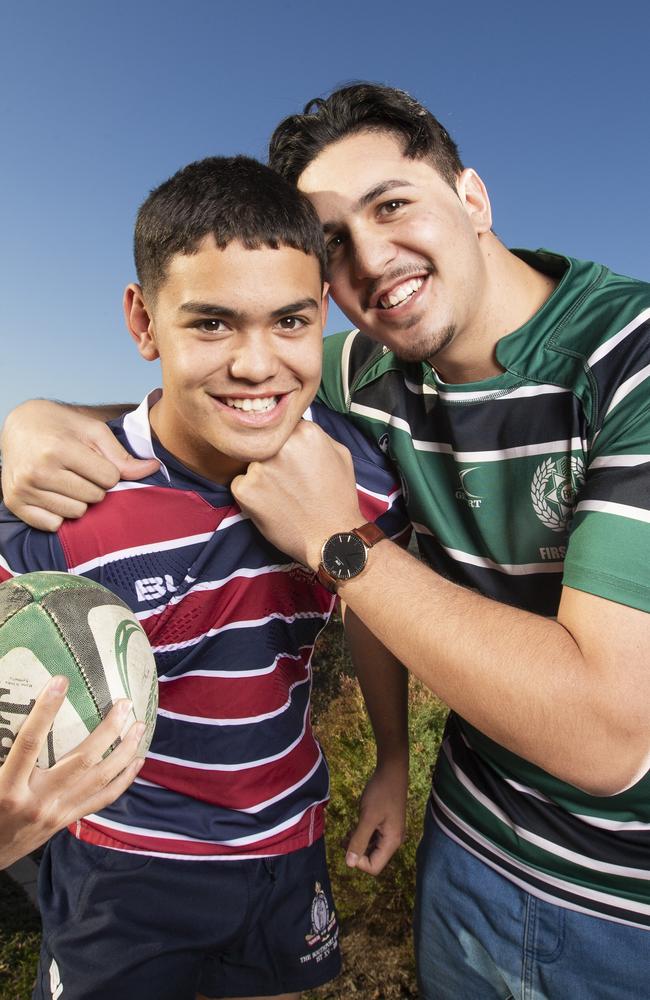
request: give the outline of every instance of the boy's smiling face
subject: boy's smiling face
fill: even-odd
[[[151,424],[164,447],[193,471],[216,482],[227,483],[251,462],[271,457],[282,447],[316,393],[321,375],[322,331],[327,306],[317,258],[290,247],[248,249],[236,241],[221,250],[209,235],[194,254],[177,254],[167,265],[165,278],[152,300],[136,285],[129,285],[124,296],[127,324],[144,359],[161,358],[164,396],[151,410]]]

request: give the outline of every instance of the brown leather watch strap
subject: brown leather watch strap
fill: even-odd
[[[361,526],[352,530],[352,534],[357,535],[370,549],[378,542],[386,537],[385,533],[381,530],[375,522],[367,522]]]

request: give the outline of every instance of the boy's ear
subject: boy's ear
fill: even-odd
[[[135,283],[131,283],[126,287],[123,300],[123,306],[126,324],[130,334],[134,340],[142,357],[146,360],[151,361],[155,360],[160,356],[156,344],[152,318],[145,303],[141,287]]]

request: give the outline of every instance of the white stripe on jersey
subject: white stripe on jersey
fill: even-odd
[[[330,610],[323,612],[299,612],[291,616],[286,616],[276,612],[257,620],[242,620],[229,622],[224,625],[209,630],[191,639],[182,642],[151,646],[154,653],[162,653],[171,652],[193,646],[205,638],[212,637],[222,632],[234,629],[254,628],[273,620],[281,620],[290,624],[297,620],[319,618],[327,622],[330,615]]]
[[[407,421],[381,410],[353,402],[350,411],[404,431],[411,436],[414,450],[453,455],[457,462],[484,462],[523,457],[560,451],[563,452],[584,449],[584,442],[579,438],[549,441],[498,450],[472,451],[462,452],[456,451],[447,443],[426,441],[413,438],[411,428]]]
[[[614,394],[606,411],[605,417],[633,391],[646,380],[650,377],[650,365],[648,365],[620,384],[618,388]]]
[[[318,745],[318,757],[313,767],[301,778],[291,786],[275,795],[253,806],[243,809],[238,809],[233,806],[234,811],[247,814],[254,814],[281,800],[298,789],[308,781],[316,772],[323,762],[323,757],[320,745]]]
[[[548,561],[536,563],[516,564],[500,564],[486,557],[482,557],[443,545],[438,541],[441,547],[454,561],[479,567],[498,571],[508,575],[528,575],[538,573],[555,573],[563,571],[563,561]],[[434,533],[425,526],[413,521],[413,527],[416,533],[436,537]]]
[[[202,581],[188,589],[185,593],[172,596],[169,601],[154,608],[145,610],[137,613],[138,620],[142,621],[161,614],[170,607],[178,604],[192,594],[202,592],[207,592],[219,589],[235,579],[240,578],[250,579],[267,574],[278,572],[289,572],[297,568],[304,571],[304,567],[296,562],[281,565],[271,564],[255,568],[243,567],[223,578],[209,581]]]
[[[578,503],[575,509],[575,513],[589,511],[606,513],[648,523],[650,523],[650,511],[646,509],[624,504],[609,501],[595,500],[586,500]]]
[[[650,320],[650,307],[643,311],[616,334],[599,347],[587,360],[588,365],[593,366],[614,349],[624,339],[647,320]]]
[[[123,559],[146,554],[153,554],[195,544],[206,542],[212,537],[213,532],[208,532],[195,535],[167,540],[113,551],[69,568],[68,572],[81,575],[94,569]]]
[[[351,396],[348,376],[349,368],[349,357],[354,340],[359,332],[357,328],[349,333],[345,340],[340,359],[341,369],[341,382],[344,394],[345,407],[349,409],[351,401]]]
[[[456,778],[474,800],[478,802],[500,822],[512,830],[518,838],[572,863],[591,870],[622,877],[650,880],[650,870],[641,869],[604,862],[568,849],[557,843],[541,836],[512,821],[509,816],[478,788],[464,772],[454,759],[447,739],[442,749]],[[650,904],[646,910],[650,914]]]
[[[628,454],[626,455],[617,455],[603,456],[596,458],[589,463],[589,470],[593,469],[607,467],[632,467],[650,462],[650,454]]]
[[[523,386],[509,390],[489,390],[477,392],[447,391],[439,390],[440,398],[460,403],[465,402],[488,401],[492,402],[509,401],[515,398],[523,398],[536,397],[540,395],[566,393],[570,391],[563,387],[550,384],[540,384],[531,386]]]

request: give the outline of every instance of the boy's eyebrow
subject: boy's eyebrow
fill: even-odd
[[[312,297],[308,297],[292,303],[290,303],[280,308],[275,310],[270,313],[271,318],[280,318],[280,317],[307,309],[319,309],[319,303]]]
[[[396,187],[413,187],[414,184],[404,179],[392,178],[381,182],[371,188],[359,197],[352,209],[353,213],[361,210],[386,193],[390,190]],[[333,221],[323,223],[323,229],[326,234],[338,228],[338,223]]]
[[[179,311],[194,314],[198,314],[218,317],[239,318],[241,314],[238,311],[231,308],[213,303],[208,303],[192,300],[179,305]]]
[[[178,310],[184,313],[237,320],[245,319],[246,315],[244,312],[214,303],[209,303],[191,300],[180,305]],[[305,298],[285,305],[269,313],[270,317],[274,319],[307,309],[319,309],[319,303],[312,297]]]

